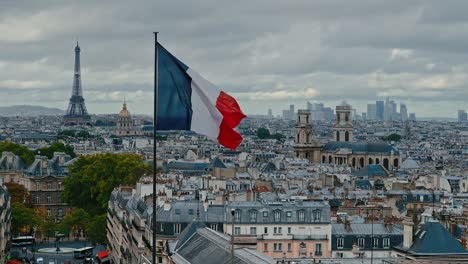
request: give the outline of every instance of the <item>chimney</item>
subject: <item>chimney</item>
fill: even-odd
[[[385,220],[385,227],[389,233],[391,233],[393,229],[393,222],[391,217],[387,217]]]
[[[414,224],[412,218],[410,217],[405,217],[402,223],[403,223],[404,227],[404,228],[403,247],[408,248],[409,248],[412,246],[413,242],[413,228]]]
[[[164,204],[164,211],[170,211],[171,209],[171,204],[167,199]]]
[[[347,218],[344,223],[345,227],[345,229],[347,232],[351,232],[351,224],[349,220]]]

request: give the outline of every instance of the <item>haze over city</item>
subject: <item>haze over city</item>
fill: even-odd
[[[296,1],[293,6],[290,2],[250,1],[248,5],[227,2],[222,5],[217,1],[144,1],[136,5],[127,1],[88,1],[72,2],[48,1],[7,1],[2,3],[0,27],[2,33],[0,37],[0,98],[9,98],[0,102],[0,106],[23,104],[38,105],[66,109],[72,86],[74,47],[78,39],[82,50],[82,76],[84,95],[90,113],[117,113],[125,96],[132,113],[150,114],[152,109],[153,31],[160,31],[160,42],[192,68],[220,87],[236,97],[247,114],[265,114],[270,107],[276,116],[290,104],[296,104],[298,108],[305,108],[306,101],[321,102],[334,107],[344,99],[360,112],[366,112],[366,105],[389,96],[397,102],[402,102],[419,117],[456,117],[458,109],[466,109],[468,71],[466,11],[468,3],[460,2],[451,6],[441,1]]]

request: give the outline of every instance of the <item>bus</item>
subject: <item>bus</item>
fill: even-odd
[[[13,238],[12,241],[11,245],[14,247],[17,246],[24,246],[33,245],[35,241],[34,237],[30,236],[21,236],[19,237]]]
[[[84,248],[75,249],[74,252],[74,257],[75,259],[79,259],[91,257],[93,256],[93,247],[82,247]]]

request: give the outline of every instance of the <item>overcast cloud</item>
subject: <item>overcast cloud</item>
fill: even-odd
[[[125,96],[132,113],[150,113],[152,108],[153,31],[160,31],[159,41],[176,56],[207,79],[239,99],[242,108],[248,113],[266,113],[270,107],[276,115],[290,104],[296,104],[296,108],[304,108],[306,101],[322,102],[332,106],[346,99],[360,112],[365,111],[367,103],[390,96],[397,102],[406,102],[409,111],[421,116],[455,117],[458,109],[468,109],[468,15],[468,1],[375,1],[331,1],[273,1],[269,0],[229,1],[212,0],[208,1],[138,1],[116,0],[108,1],[0,0],[0,105],[27,104],[66,108],[71,92],[75,41],[79,39],[81,48],[82,80],[87,107],[90,113],[117,113]]]

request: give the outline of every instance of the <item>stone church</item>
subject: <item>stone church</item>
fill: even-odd
[[[378,142],[374,143],[366,142],[354,142],[353,139],[352,107],[348,104],[344,102],[336,108],[336,119],[333,128],[333,140],[324,144],[313,139],[311,113],[307,110],[298,110],[296,128],[296,137],[294,147],[296,157],[303,158],[315,163],[326,163],[340,165],[348,165],[356,169],[359,169],[368,165],[375,164],[381,164],[386,170],[391,171],[398,168],[400,164],[400,153],[395,147],[384,142]]]
[[[116,124],[115,135],[123,137],[128,136],[126,137],[133,136],[141,136],[144,134],[140,127],[134,125],[130,112],[128,111],[126,101],[125,103],[125,99],[123,105],[121,112],[120,110],[119,115]]]

